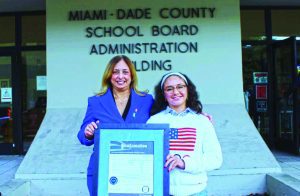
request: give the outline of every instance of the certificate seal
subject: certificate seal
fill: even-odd
[[[117,184],[118,180],[118,178],[114,176],[112,176],[109,181],[111,185],[112,184],[113,185]]]
[[[145,193],[149,192],[149,187],[147,186],[143,186],[142,188],[142,192]]]

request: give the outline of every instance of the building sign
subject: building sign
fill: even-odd
[[[200,34],[200,26],[198,20],[202,19],[206,20],[215,18],[216,12],[216,7],[211,6],[189,7],[177,6],[168,7],[163,6],[158,8],[128,8],[126,9],[118,7],[111,9],[79,10],[70,10],[67,14],[68,22],[85,22],[86,26],[81,30],[85,33],[81,35],[92,41],[90,47],[86,49],[89,55],[126,54],[124,55],[133,54],[151,55],[160,54],[187,54],[192,53],[197,54],[199,51],[199,45],[198,40],[194,38]],[[163,70],[170,71],[173,67],[172,59],[166,58],[162,59],[158,59],[150,60],[144,59],[138,62],[133,60],[137,71],[148,71]],[[169,21],[163,24],[157,24],[156,20],[161,21]],[[94,21],[102,21],[96,25],[93,24]],[[113,41],[105,43],[103,40],[113,40]],[[182,22],[187,19],[190,22]],[[140,41],[139,38],[147,38]],[[176,37],[180,37],[180,39],[174,39]],[[135,21],[134,23],[129,21]]]
[[[257,85],[255,86],[256,90],[256,99],[267,99],[267,85]]]
[[[256,102],[256,111],[259,112],[267,112],[267,101],[261,100],[257,101]]]
[[[36,76],[36,87],[38,91],[45,90],[47,90],[47,81],[46,76]]]
[[[12,88],[8,87],[9,88],[1,88],[1,102],[12,102]]]
[[[268,83],[268,72],[253,72],[253,84],[264,84]]]

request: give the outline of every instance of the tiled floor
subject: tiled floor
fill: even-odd
[[[13,155],[1,155],[0,158],[0,185],[2,185],[4,184],[13,178],[16,171],[24,157],[23,156]]]
[[[292,155],[284,152],[274,151],[273,152],[273,153],[276,159],[282,168],[283,173],[286,173],[293,177],[299,179],[300,181],[300,156]]]

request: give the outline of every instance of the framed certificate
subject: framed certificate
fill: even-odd
[[[127,196],[131,195],[136,196],[141,195],[145,196],[152,195],[158,196],[169,195],[169,175],[166,167],[164,168],[165,159],[169,151],[169,128],[168,124],[100,124],[100,129],[96,130],[95,135],[95,149],[97,174],[94,177],[94,195]]]

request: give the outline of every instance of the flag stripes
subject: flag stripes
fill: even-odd
[[[195,128],[190,128],[187,127],[183,128],[171,128],[169,133],[170,141],[170,150],[189,151],[194,151],[194,149],[196,141],[197,133]]]

